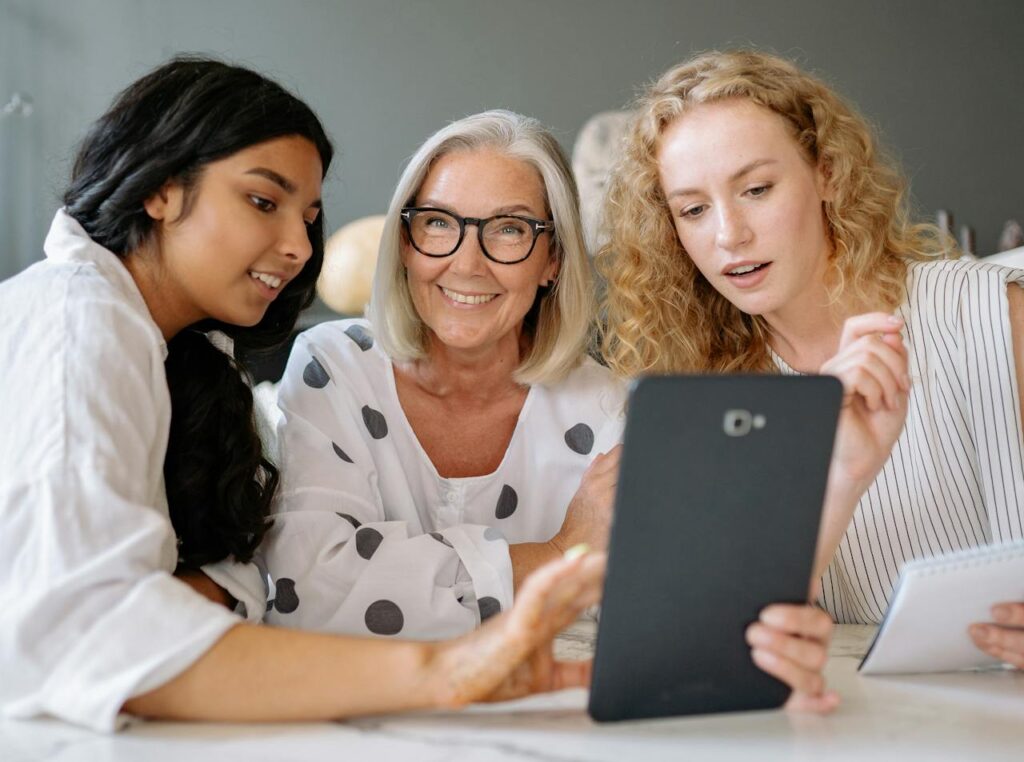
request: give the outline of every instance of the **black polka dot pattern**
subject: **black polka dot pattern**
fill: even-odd
[[[504,534],[498,528],[489,526],[484,530],[483,535],[484,539],[488,541],[499,541],[504,539]]]
[[[340,459],[348,463],[353,463],[352,459],[335,443],[332,442],[332,446],[335,453]]]
[[[383,539],[383,535],[378,531],[369,527],[362,527],[356,532],[355,539],[357,553],[364,559],[369,560],[377,550]]]
[[[446,539],[444,537],[440,532],[432,532],[429,533],[432,538],[445,545],[449,547],[453,547],[452,543]]]
[[[506,519],[514,513],[518,504],[518,496],[515,490],[507,484],[503,486],[497,502],[495,514],[498,519]]]
[[[478,600],[478,605],[481,619],[481,623],[501,612],[501,606],[499,601],[495,597],[486,596]]]
[[[361,411],[364,422],[370,435],[375,439],[381,439],[388,435],[388,428],[387,423],[382,413],[368,406],[364,406]]]
[[[367,609],[364,617],[365,625],[370,632],[379,635],[394,635],[399,633],[404,625],[404,616],[397,604],[388,600],[378,600],[371,604]]]
[[[567,445],[573,451],[583,455],[589,454],[593,448],[595,438],[594,433],[590,426],[584,423],[579,423],[565,432],[564,438]]]
[[[346,520],[352,524],[354,528],[358,529],[361,525],[361,522],[352,516],[346,513],[336,512],[338,516]]]
[[[331,379],[320,362],[314,356],[306,366],[303,372],[303,379],[306,384],[313,388],[324,388]]]
[[[294,580],[287,578],[281,578],[276,581],[276,596],[272,604],[280,613],[287,614],[294,612],[299,607],[299,599],[295,589],[295,584]]]
[[[354,341],[361,350],[365,352],[373,347],[373,337],[364,327],[357,325],[352,325],[345,330],[345,334]]]

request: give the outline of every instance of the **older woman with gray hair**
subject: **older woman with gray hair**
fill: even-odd
[[[532,569],[581,542],[604,548],[618,451],[613,449],[621,433],[622,386],[586,354],[594,310],[594,284],[580,224],[577,192],[567,160],[554,138],[534,120],[506,111],[489,111],[454,122],[428,139],[405,168],[388,210],[367,320],[345,320],[318,325],[298,338],[280,389],[283,490],[261,557],[272,584],[267,618],[271,623],[333,632],[439,639],[465,632],[511,605],[514,590]]]

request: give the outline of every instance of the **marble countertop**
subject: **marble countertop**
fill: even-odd
[[[586,692],[577,689],[505,704],[472,706],[467,711],[378,717],[344,722],[263,726],[140,722],[114,737],[96,734],[53,721],[0,723],[0,758],[3,762],[136,760],[204,762],[208,760],[339,760],[494,761],[575,762],[581,760],[652,760],[704,759],[727,760],[868,760],[1019,760],[1024,758],[1024,674],[1012,671],[903,677],[860,677],[855,670],[873,635],[874,627],[839,626],[826,672],[830,684],[840,692],[844,702],[837,712],[825,718],[774,711],[597,725],[585,714]],[[594,623],[580,622],[558,640],[558,654],[564,658],[585,657],[593,651]]]

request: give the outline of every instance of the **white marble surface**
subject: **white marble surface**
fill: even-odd
[[[856,667],[872,636],[872,627],[843,626],[838,629],[826,675],[843,696],[843,706],[829,717],[804,716],[778,711],[598,725],[585,715],[586,692],[577,690],[507,704],[473,707],[464,712],[381,717],[348,722],[269,726],[140,723],[115,736],[102,736],[52,721],[0,723],[0,761],[50,760],[65,762],[127,760],[205,762],[209,760],[330,760],[503,761],[570,762],[578,760],[676,760],[680,759],[751,760],[1024,760],[1024,674],[1009,671],[893,678],[857,676]],[[558,642],[562,656],[589,655],[593,638],[593,623],[579,624]]]

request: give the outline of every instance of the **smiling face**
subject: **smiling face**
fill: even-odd
[[[431,258],[416,251],[407,240],[403,240],[401,254],[414,307],[435,338],[447,347],[479,351],[512,339],[518,346],[523,320],[534,303],[538,287],[557,275],[557,262],[552,252],[550,234],[542,233],[528,259],[514,264],[500,264],[487,259],[479,247],[476,226],[468,226],[462,243],[450,257]],[[442,209],[463,217],[485,218],[502,214],[520,215],[541,220],[549,219],[541,176],[531,165],[488,148],[447,153],[434,163],[411,205]]]
[[[830,248],[822,204],[829,197],[823,174],[811,164],[780,116],[747,100],[737,99],[695,106],[671,124],[662,135],[657,156],[661,185],[671,211],[679,240],[698,269],[717,291],[745,313],[770,317],[806,299],[820,299],[825,292],[825,276]]]
[[[212,318],[235,325],[250,326],[260,322],[270,304],[310,258],[312,250],[307,229],[320,212],[322,164],[316,147],[303,137],[289,136],[254,145],[205,166],[193,192],[188,211],[182,218],[186,195],[180,183],[169,183],[144,204],[155,223],[159,272],[150,295],[140,283],[158,323],[167,335],[201,319]]]

